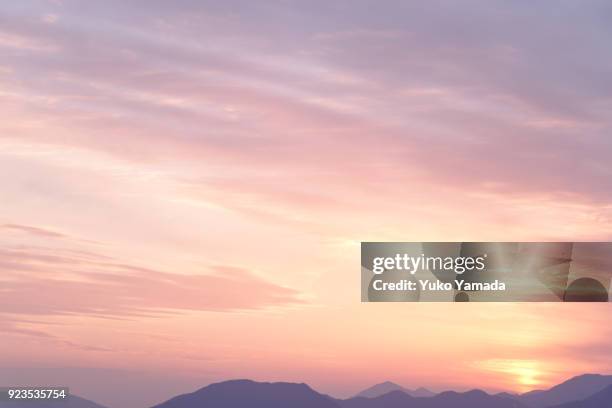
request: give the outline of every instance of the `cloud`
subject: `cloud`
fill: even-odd
[[[187,2],[181,9],[158,3],[147,4],[145,13],[133,6],[113,3],[87,11],[73,2],[61,8],[62,19],[50,24],[8,12],[3,29],[15,36],[55,44],[58,53],[42,53],[35,50],[8,58],[5,64],[14,73],[5,77],[5,84],[12,92],[7,104],[42,122],[53,132],[25,131],[30,142],[93,150],[135,161],[189,162],[196,182],[205,174],[237,171],[245,184],[266,185],[260,195],[283,200],[290,194],[341,201],[336,191],[354,195],[375,181],[390,186],[417,174],[421,183],[434,183],[466,190],[483,189],[495,194],[551,195],[555,199],[606,202],[610,200],[608,158],[610,154],[607,79],[611,60],[600,48],[607,31],[599,16],[606,15],[606,7],[596,1],[590,8],[563,3],[552,17],[545,8],[475,2],[470,12],[453,5],[428,4],[418,8],[401,2],[390,2],[373,18],[365,2],[315,6],[279,4],[261,10],[240,2],[222,6]],[[303,177],[312,191],[285,191],[295,176]],[[7,136],[24,132],[18,121],[4,125]],[[556,39],[564,37],[576,55],[567,53]],[[275,174],[276,180],[261,179],[260,173]],[[291,24],[308,15],[310,24]],[[575,160],[577,153],[589,160]],[[92,22],[78,25],[77,19]]]
[[[1,227],[10,230],[20,231],[41,237],[46,238],[65,238],[68,237],[64,234],[47,229],[38,227],[34,227],[25,225],[11,224],[5,224]]]
[[[204,365],[221,377],[238,372],[329,380],[329,389],[355,381],[357,376],[401,372],[409,359],[424,369],[410,381],[453,382],[463,387],[476,377],[485,385],[514,385],[462,369],[476,360],[542,361],[548,373],[594,370],[610,354],[602,324],[610,321],[608,312],[581,326],[595,305],[565,316],[560,306],[495,305],[495,313],[459,311],[449,318],[444,312],[359,308],[354,302],[350,263],[359,246],[327,245],[361,240],[464,239],[466,232],[476,239],[542,239],[605,239],[612,236],[610,141],[612,8],[604,1],[540,3],[475,1],[465,3],[386,1],[372,13],[372,1],[249,2],[239,1],[148,0],[91,2],[64,0],[59,4],[32,1],[4,2],[0,5],[0,112],[10,119],[0,122],[4,233],[0,253],[0,331],[11,333],[5,357],[16,365],[53,363],[106,365],[161,366],[177,375],[190,368],[190,358],[214,356],[223,361]],[[200,258],[211,255],[217,263],[197,269],[161,267]],[[455,361],[446,377],[427,371],[431,361],[442,363]],[[252,264],[245,268],[232,267],[236,247]],[[92,346],[117,352],[113,359],[91,356]],[[422,330],[397,331],[398,318],[416,323]],[[279,320],[252,311],[286,309]],[[176,347],[155,342],[154,334],[169,334]],[[97,384],[117,384],[112,374],[97,377]],[[305,294],[322,307],[301,308]],[[270,243],[287,251],[284,258],[268,251]],[[342,321],[341,330],[320,331],[321,325],[333,326]],[[443,343],[449,330],[458,334],[456,341]],[[91,376],[79,374],[70,378],[91,383]],[[110,401],[128,394],[104,392]],[[107,244],[92,246],[79,235]],[[506,326],[518,320],[521,326],[509,331]],[[187,356],[175,365],[165,359]]]
[[[139,316],[156,317],[190,311],[211,311],[224,312],[303,304],[298,291],[272,283],[244,269],[226,266],[212,266],[203,274],[188,274],[169,273],[129,264],[91,259],[70,255],[54,256],[29,248],[0,250],[0,270],[2,274],[2,295],[0,299],[0,309],[4,315],[19,316],[46,315],[51,316],[82,315],[116,318],[131,318]]]
[[[560,222],[581,224],[574,235],[587,236],[598,219],[597,239],[610,235],[610,165],[608,76],[611,59],[600,49],[608,29],[599,17],[608,15],[600,2],[585,8],[564,2],[552,16],[545,7],[478,2],[469,12],[462,7],[435,3],[419,6],[390,1],[373,17],[365,1],[351,3],[305,5],[278,3],[260,9],[238,1],[224,6],[186,2],[183,9],[156,2],[147,4],[145,12],[132,5],[114,2],[88,10],[75,3],[41,13],[62,15],[53,25],[9,9],[3,19],[3,30],[13,35],[55,45],[57,53],[23,50],[19,55],[9,54],[3,65],[10,73],[1,78],[7,94],[0,105],[14,120],[0,124],[0,142],[5,142],[7,155],[26,156],[25,161],[44,160],[53,153],[62,164],[70,158],[87,168],[89,158],[165,172],[178,200],[199,201],[273,223],[322,233],[352,233],[338,224],[350,215],[365,219],[435,208],[450,218],[492,219],[519,227],[532,226],[532,219],[550,219],[544,229],[556,228]],[[574,45],[574,57],[567,53],[559,37]],[[51,150],[48,156],[35,154],[36,148]],[[532,211],[534,204],[551,210]]]

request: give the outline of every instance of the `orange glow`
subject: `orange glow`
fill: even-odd
[[[606,28],[599,12],[543,25],[530,18],[557,18],[544,7],[499,11],[491,4],[461,18],[462,6],[445,8],[434,2],[392,10],[380,5],[375,18],[349,1],[310,7],[310,2],[273,2],[261,8],[190,2],[179,7],[172,2],[112,2],[86,7],[66,0],[27,5],[27,1],[3,2],[0,35],[0,297],[0,378],[45,384],[51,373],[78,393],[117,408],[146,406],[214,381],[236,378],[306,382],[319,391],[343,397],[389,379],[412,388],[525,391],[549,386],[577,374],[609,371],[612,366],[610,304],[363,304],[359,302],[359,242],[364,241],[568,241],[612,239],[609,89]],[[115,403],[109,395],[126,395],[138,388],[148,401]],[[559,38],[570,38],[578,56],[558,52]],[[605,35],[591,42],[604,48],[582,46],[578,41],[590,35]]]

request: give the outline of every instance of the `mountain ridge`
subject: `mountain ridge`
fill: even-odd
[[[49,401],[0,401],[0,408],[108,408],[99,404],[81,397],[70,395],[65,400]]]
[[[528,407],[537,408],[547,408],[552,406],[580,400],[587,398],[612,385],[612,375],[590,374],[582,374],[584,375],[575,376],[546,390],[535,390],[517,396],[516,399],[520,401]],[[610,405],[612,408],[612,401]]]
[[[384,382],[380,383],[363,390],[354,396],[359,397],[372,398],[380,396],[392,391],[400,391],[404,392],[409,395],[416,397],[427,397],[432,396],[437,394],[426,388],[422,387],[412,390],[393,382],[389,381]]]
[[[526,408],[518,401],[491,395],[481,390],[473,390],[463,393],[448,391],[429,397],[415,397],[399,390],[395,390],[380,396],[369,398],[363,396],[344,399],[335,399],[327,395],[318,393],[306,384],[279,382],[275,383],[265,382],[257,382],[250,380],[231,380],[223,382],[211,384],[191,393],[179,395],[153,407],[154,408],[199,408],[203,407],[228,408],[284,408],[289,406],[293,408],[489,408],[493,405],[497,408]]]
[[[335,408],[339,407],[333,398],[315,391],[304,383],[274,382],[258,382],[242,379],[211,384],[196,391],[174,397],[152,408],[176,408],[210,406],[228,408],[239,408],[247,406],[254,408],[275,407],[309,408],[313,407],[328,408]]]
[[[566,403],[559,405],[554,406],[549,408],[606,408],[612,406],[612,385],[610,385],[597,393],[585,399]]]
[[[338,399],[318,392],[305,383],[279,382],[261,382],[245,379],[238,379],[209,384],[190,393],[178,395],[151,408],[200,408],[204,407],[223,408],[373,408],[565,408],[612,408],[612,375],[585,374],[573,377],[546,390],[536,390],[520,394],[502,393],[490,394],[480,389],[474,389],[466,392],[446,391],[430,396],[416,396],[408,394],[403,387],[395,383],[388,381],[373,386],[350,398]],[[13,402],[0,401],[0,408],[106,408],[100,404],[72,395],[65,401]],[[374,392],[391,391],[375,396],[364,396],[369,389]]]

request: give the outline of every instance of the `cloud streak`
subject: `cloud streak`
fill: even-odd
[[[554,383],[574,368],[599,370],[608,350],[605,345],[609,315],[589,305],[576,311],[498,304],[475,317],[476,309],[438,310],[434,304],[415,309],[359,306],[354,267],[359,241],[588,240],[612,238],[611,142],[612,74],[612,8],[604,1],[511,2],[475,0],[460,3],[387,1],[372,10],[372,1],[158,1],[52,2],[32,0],[0,4],[0,112],[6,120],[0,121],[0,180],[3,209],[0,230],[0,328],[11,342],[0,357],[20,364],[131,365],[213,381],[235,375],[309,382],[323,390],[348,394],[390,372],[404,373],[406,382],[427,381],[429,386],[463,386],[467,378],[481,378],[488,387],[512,388],[517,379],[508,371],[540,367],[543,382]],[[500,369],[494,377],[474,366],[474,361]],[[447,379],[433,371],[453,360]],[[418,379],[405,371],[405,362],[420,368]],[[203,373],[199,359],[214,356]],[[396,322],[412,322],[404,333]]]
[[[121,21],[110,19],[94,33],[72,18],[83,11],[71,3],[62,10],[65,15],[53,25],[9,13],[4,29],[36,42],[44,39],[57,45],[58,51],[48,55],[32,50],[8,58],[5,64],[13,73],[5,77],[5,85],[21,94],[39,96],[30,105],[40,119],[55,127],[58,115],[77,132],[60,131],[57,136],[27,133],[41,143],[60,143],[108,152],[134,160],[182,159],[195,162],[204,156],[209,163],[245,170],[285,168],[288,175],[308,174],[314,184],[327,181],[316,170],[339,175],[339,184],[355,176],[368,177],[375,174],[385,179],[421,171],[421,180],[470,189],[496,184],[495,195],[521,191],[530,196],[544,190],[557,198],[570,193],[583,200],[609,201],[608,188],[610,146],[605,135],[611,124],[604,113],[611,102],[604,78],[611,61],[598,47],[597,32],[586,32],[580,24],[571,26],[572,40],[580,57],[571,57],[551,46],[556,36],[568,37],[566,19],[574,15],[581,24],[597,23],[599,4],[578,10],[569,3],[545,23],[552,35],[539,35],[538,19],[520,5],[501,7],[483,3],[469,18],[451,6],[428,5],[418,14],[408,5],[390,2],[378,21],[368,21],[364,3],[351,4],[351,18],[332,30],[323,15],[315,14],[312,25],[291,31],[288,25],[275,23],[250,6],[230,17],[232,9],[188,5],[204,20],[231,22],[225,28],[219,23],[206,42],[194,41],[191,36],[200,34],[196,24],[179,25],[183,14],[160,4],[147,6],[149,12],[141,16],[125,5],[113,5],[124,14]],[[284,15],[291,19],[307,10],[278,4],[271,15]],[[329,9],[332,17],[345,13],[344,5]],[[142,30],[127,28],[124,20],[141,23]],[[588,155],[589,161],[574,161],[575,154]],[[163,22],[154,17],[162,8],[166,12]],[[519,23],[527,28],[521,34],[513,28]],[[284,39],[271,45],[268,35]],[[399,13],[409,20],[400,22],[393,17]],[[152,29],[168,34],[163,41]],[[338,185],[320,186],[329,192]],[[100,15],[84,15],[96,22]],[[477,32],[468,21],[477,20]],[[101,137],[111,131],[116,138]],[[289,181],[279,177],[278,185]]]
[[[0,309],[4,315],[81,315],[120,318],[131,318],[141,316],[160,316],[188,311],[214,311],[221,312],[260,309],[270,307],[297,305],[303,303],[297,291],[271,283],[243,269],[224,266],[212,266],[207,274],[189,275],[163,272],[126,264],[94,261],[68,256],[51,256],[31,250],[0,250],[0,269],[2,273],[2,293]]]
[[[25,225],[11,224],[6,224],[1,227],[10,230],[20,231],[44,238],[63,238],[68,237],[64,234],[47,229],[38,227],[34,227]]]

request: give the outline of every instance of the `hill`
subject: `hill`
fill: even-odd
[[[386,381],[387,382],[380,383],[366,389],[357,394],[356,397],[360,397],[371,398],[378,397],[393,391],[401,391],[411,396],[418,397],[429,397],[435,395],[435,393],[425,388],[421,387],[414,390],[409,389],[392,382]]]
[[[306,384],[288,383],[263,383],[246,380],[233,380],[210,385],[192,393],[180,395],[154,407],[155,408],[199,408],[203,407],[226,408],[284,408],[288,407],[297,408],[339,408],[338,404],[330,397],[317,393]]]
[[[607,408],[612,407],[612,385],[607,387],[603,390],[585,399],[578,401],[571,402],[555,406],[550,408]]]
[[[529,407],[538,408],[543,408],[579,400],[585,399],[601,391],[608,386],[612,385],[612,375],[587,374],[574,377],[547,390],[539,391],[534,391],[520,395],[517,399]]]
[[[4,401],[0,401],[0,408],[106,408],[101,405],[95,403],[91,401],[72,395],[71,395],[64,400],[60,401],[32,401],[34,402],[26,401],[9,401],[11,402]]]

